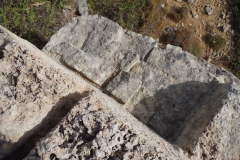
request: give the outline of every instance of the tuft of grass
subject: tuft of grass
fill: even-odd
[[[0,0],[0,25],[1,25],[10,30],[19,36],[29,41],[39,48],[43,48],[49,39],[50,39],[51,35],[57,31],[62,20],[61,13],[64,6],[70,0]]]
[[[162,26],[162,21],[161,21],[163,16],[161,6],[162,4],[166,4],[166,0],[89,0],[87,1],[90,14],[98,14],[106,17],[118,23],[124,28],[147,35],[157,38],[159,37],[159,30]]]
[[[161,5],[164,4],[166,5],[166,0],[149,0],[149,4],[147,4],[147,10],[146,8],[145,12],[142,12],[141,21],[142,22],[140,26],[139,27],[139,32],[143,34],[148,35],[154,38],[158,38],[160,37],[160,33],[159,31],[163,29],[164,22],[163,19],[165,13],[164,9],[161,8]]]
[[[228,66],[235,75],[239,78],[240,78],[240,0],[232,0],[231,3],[233,7],[232,8],[234,19],[232,22],[232,26],[235,32],[234,37],[234,49],[231,51],[231,55],[230,62]]]
[[[221,35],[217,35],[213,36],[211,35],[206,36],[208,37],[207,42],[210,47],[214,49],[213,50],[217,51],[223,47],[225,45],[226,41]]]
[[[187,51],[194,55],[199,57],[203,57],[203,49],[199,40],[195,34],[189,29],[185,28],[180,28],[176,31],[167,32],[169,33],[164,37],[163,41],[167,44],[170,44],[175,45],[180,47],[185,51]]]
[[[147,0],[88,0],[87,2],[90,13],[91,14],[98,14],[106,17],[118,23],[123,27],[132,30],[136,31],[139,25],[141,18],[141,14],[145,9],[147,2]]]
[[[191,42],[187,50],[187,51],[195,56],[202,58],[203,56],[204,51],[203,53],[203,47],[202,47],[200,42],[199,39],[195,38],[194,39],[192,42],[192,44]]]
[[[187,6],[181,6],[183,7],[176,8],[173,12],[169,14],[169,18],[176,22],[177,23],[188,18],[188,16],[189,10]]]

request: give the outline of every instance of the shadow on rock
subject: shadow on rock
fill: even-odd
[[[203,83],[195,81],[190,81],[192,82],[187,82],[170,86],[165,89],[157,90],[153,96],[142,99],[136,106],[135,104],[132,114],[141,121],[154,130],[162,137],[170,142],[184,148],[184,146],[179,143],[183,143],[189,145],[194,145],[194,143],[202,134],[206,128],[211,122],[214,116],[216,115],[223,105],[223,101],[227,96],[228,91],[230,83],[225,84],[221,84],[217,81],[213,81],[208,83]],[[180,136],[182,140],[177,140]],[[191,120],[191,124],[187,125]],[[184,131],[184,135],[180,135],[183,133]],[[184,140],[185,142],[181,141]]]
[[[38,141],[42,138],[45,137],[47,133],[51,131],[62,119],[74,106],[76,104],[84,97],[88,94],[88,92],[80,93],[75,92],[61,98],[52,108],[47,115],[42,121],[42,122],[31,130],[25,133],[21,139],[18,141],[24,141],[21,145],[16,148],[14,152],[4,158],[4,160],[14,160],[18,159],[19,160],[25,158],[35,146]]]

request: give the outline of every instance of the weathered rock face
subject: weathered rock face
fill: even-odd
[[[240,159],[240,101],[239,97],[240,91],[240,81],[230,73],[223,69],[213,65],[182,50],[181,48],[169,45],[164,49],[158,48],[156,41],[149,37],[144,36],[123,29],[117,24],[105,18],[98,16],[88,16],[84,15],[75,19],[55,34],[43,50],[48,55],[52,57],[58,64],[54,62],[46,56],[29,44],[12,35],[4,36],[2,45],[4,56],[0,61],[1,65],[1,85],[4,92],[0,95],[2,102],[0,127],[1,139],[2,155],[7,154],[6,148],[12,150],[24,142],[30,134],[34,134],[37,129],[32,129],[38,125],[48,124],[51,120],[47,114],[51,113],[50,115],[58,113],[54,108],[68,108],[60,117],[52,126],[53,130],[44,138],[40,140],[26,159],[85,159],[119,159],[158,159],[162,158],[175,159]],[[98,85],[99,89],[92,86],[87,82],[93,82]],[[2,28],[0,33],[6,35],[10,33]],[[142,124],[154,130],[159,136],[155,134]],[[67,69],[75,70],[78,76],[74,74]],[[59,124],[60,119],[70,111]],[[11,37],[9,41],[5,41],[6,37]],[[18,125],[24,126],[20,131]],[[182,153],[182,148],[185,152],[186,158]],[[30,130],[27,136],[23,134]],[[142,122],[137,121],[132,115]],[[89,81],[84,81],[83,77]],[[62,67],[64,64],[67,68]]]
[[[82,80],[76,80],[77,76],[73,76],[63,70],[59,70],[60,66],[54,66],[57,64],[46,56],[39,50],[28,42],[19,38],[2,27],[0,29],[0,38],[4,45],[4,49],[0,50],[4,54],[0,60],[0,84],[1,88],[0,97],[0,132],[1,136],[0,143],[0,157],[10,152],[24,142],[32,134],[39,130],[43,126],[51,122],[51,123],[60,117],[65,115],[78,100],[81,92],[88,90]],[[54,112],[54,114],[50,114],[52,110],[61,111],[61,113]]]
[[[240,151],[236,144],[232,144],[229,140],[230,136],[233,132],[229,131],[229,135],[224,138],[221,138],[227,128],[223,129],[226,123],[236,129],[240,126],[238,117],[239,113],[238,109],[233,109],[229,106],[238,106],[238,98],[233,101],[230,97],[239,96],[237,92],[233,93],[233,89],[238,90],[239,81],[231,74],[220,68],[210,64],[203,60],[193,56],[187,52],[183,52],[181,48],[168,45],[164,50],[156,47],[156,41],[150,38],[131,32],[123,30],[121,27],[105,18],[97,16],[82,16],[60,30],[51,40],[43,50],[53,57],[56,56],[58,61],[63,60],[65,64],[74,68],[96,83],[100,84],[102,89],[112,94],[115,99],[124,104],[124,107],[142,122],[153,129],[162,137],[186,150],[195,158],[218,158],[222,157],[229,158],[230,154],[235,158],[239,156],[234,153]],[[226,109],[229,111],[224,114],[230,115],[234,112],[237,118],[232,121],[226,118],[222,111]],[[80,51],[74,51],[66,49],[66,44]],[[74,54],[73,58],[66,58],[70,53]],[[232,138],[239,142],[238,134]],[[94,55],[93,64],[88,58]],[[89,68],[98,74],[90,75],[94,72],[89,73]],[[232,151],[226,153],[222,151],[227,148]],[[94,66],[96,61],[103,64]],[[218,116],[224,119],[219,122]],[[211,138],[205,138],[211,133]],[[74,35],[80,33],[78,38]],[[224,145],[227,142],[229,146]],[[118,56],[122,54],[126,56]],[[113,64],[117,64],[118,68]],[[98,78],[103,74],[102,78]],[[131,64],[126,67],[126,64]]]
[[[127,71],[135,64],[146,57],[153,47],[156,46],[156,41],[149,37],[144,36],[128,31],[126,31],[116,23],[113,22],[105,18],[96,15],[94,16],[82,16],[76,19],[71,23],[67,26],[58,31],[58,33],[53,36],[50,41],[43,50],[44,52],[53,57],[58,61],[65,63],[78,71],[84,75],[89,79],[101,86],[104,82],[108,81],[108,78],[115,74],[118,70],[125,70]]]
[[[0,27],[1,33],[2,50],[3,56],[0,60],[0,84],[1,88],[0,97],[0,159],[22,159],[34,148],[32,152],[26,159],[53,159],[57,157],[61,159],[78,159],[78,157],[88,159],[92,158],[105,159],[113,157],[135,157],[138,159],[159,157],[171,159],[185,159],[183,152],[174,149],[172,145],[159,137],[136,119],[119,104],[96,88],[86,82],[79,76],[56,63],[43,53],[26,41],[21,39],[5,29],[6,28]],[[44,137],[35,147],[35,143]],[[46,136],[49,131],[50,133]]]
[[[145,131],[140,127],[136,128],[130,124],[137,122],[115,106],[111,106],[111,110],[107,105],[109,102],[104,102],[104,98],[99,99],[98,95],[94,93],[89,95],[89,97],[83,98],[57,126],[43,139],[38,143],[25,160],[48,159],[51,157],[60,159],[137,159],[135,160],[144,159],[157,159],[161,158],[168,159],[184,159],[186,158],[174,150],[169,150],[167,151],[169,144],[165,143],[164,145],[160,141],[143,135],[149,133],[140,133]],[[122,117],[126,118],[124,121]]]

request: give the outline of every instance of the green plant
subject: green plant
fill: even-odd
[[[204,54],[203,50],[203,46],[202,48],[200,41],[196,38],[194,38],[194,40],[190,44],[187,50],[188,52],[198,57],[202,58],[203,56],[203,52]]]
[[[145,9],[143,8],[145,5],[147,0],[89,0],[87,1],[89,9],[89,10],[91,14],[98,14],[106,17],[118,23],[123,27],[132,30],[136,31],[139,24],[139,22],[141,18],[141,12]]]
[[[216,50],[216,51],[223,47],[225,45],[226,41],[222,36],[218,35],[212,36],[213,35],[208,35],[207,42],[210,47],[214,49],[212,50]]]
[[[19,36],[26,39],[31,42],[39,48],[42,48],[50,38],[53,33],[58,30],[59,24],[62,20],[61,13],[64,6],[69,0],[13,0],[1,0],[0,5],[0,25],[4,26]]]
[[[175,45],[180,47],[185,51],[187,51],[194,55],[199,57],[203,57],[203,49],[199,40],[195,34],[189,29],[185,28],[179,28],[178,30],[174,31],[172,31],[168,32],[166,36],[164,36],[163,42],[164,40],[165,44],[170,44]]]
[[[233,39],[234,41],[234,48],[231,52],[231,56],[229,65],[228,65],[232,72],[239,78],[240,78],[240,0],[231,0],[233,14],[234,20],[232,22],[232,26],[235,32]]]

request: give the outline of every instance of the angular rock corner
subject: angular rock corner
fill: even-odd
[[[0,159],[24,159],[28,160],[43,159],[193,159],[240,159],[240,87],[239,80],[227,71],[181,50],[179,47],[168,45],[163,50],[157,47],[158,43],[154,39],[124,29],[110,20],[97,15],[82,15],[58,31],[51,39],[41,52],[35,46],[13,34],[4,28],[0,26],[0,83],[1,87],[0,98]]]

